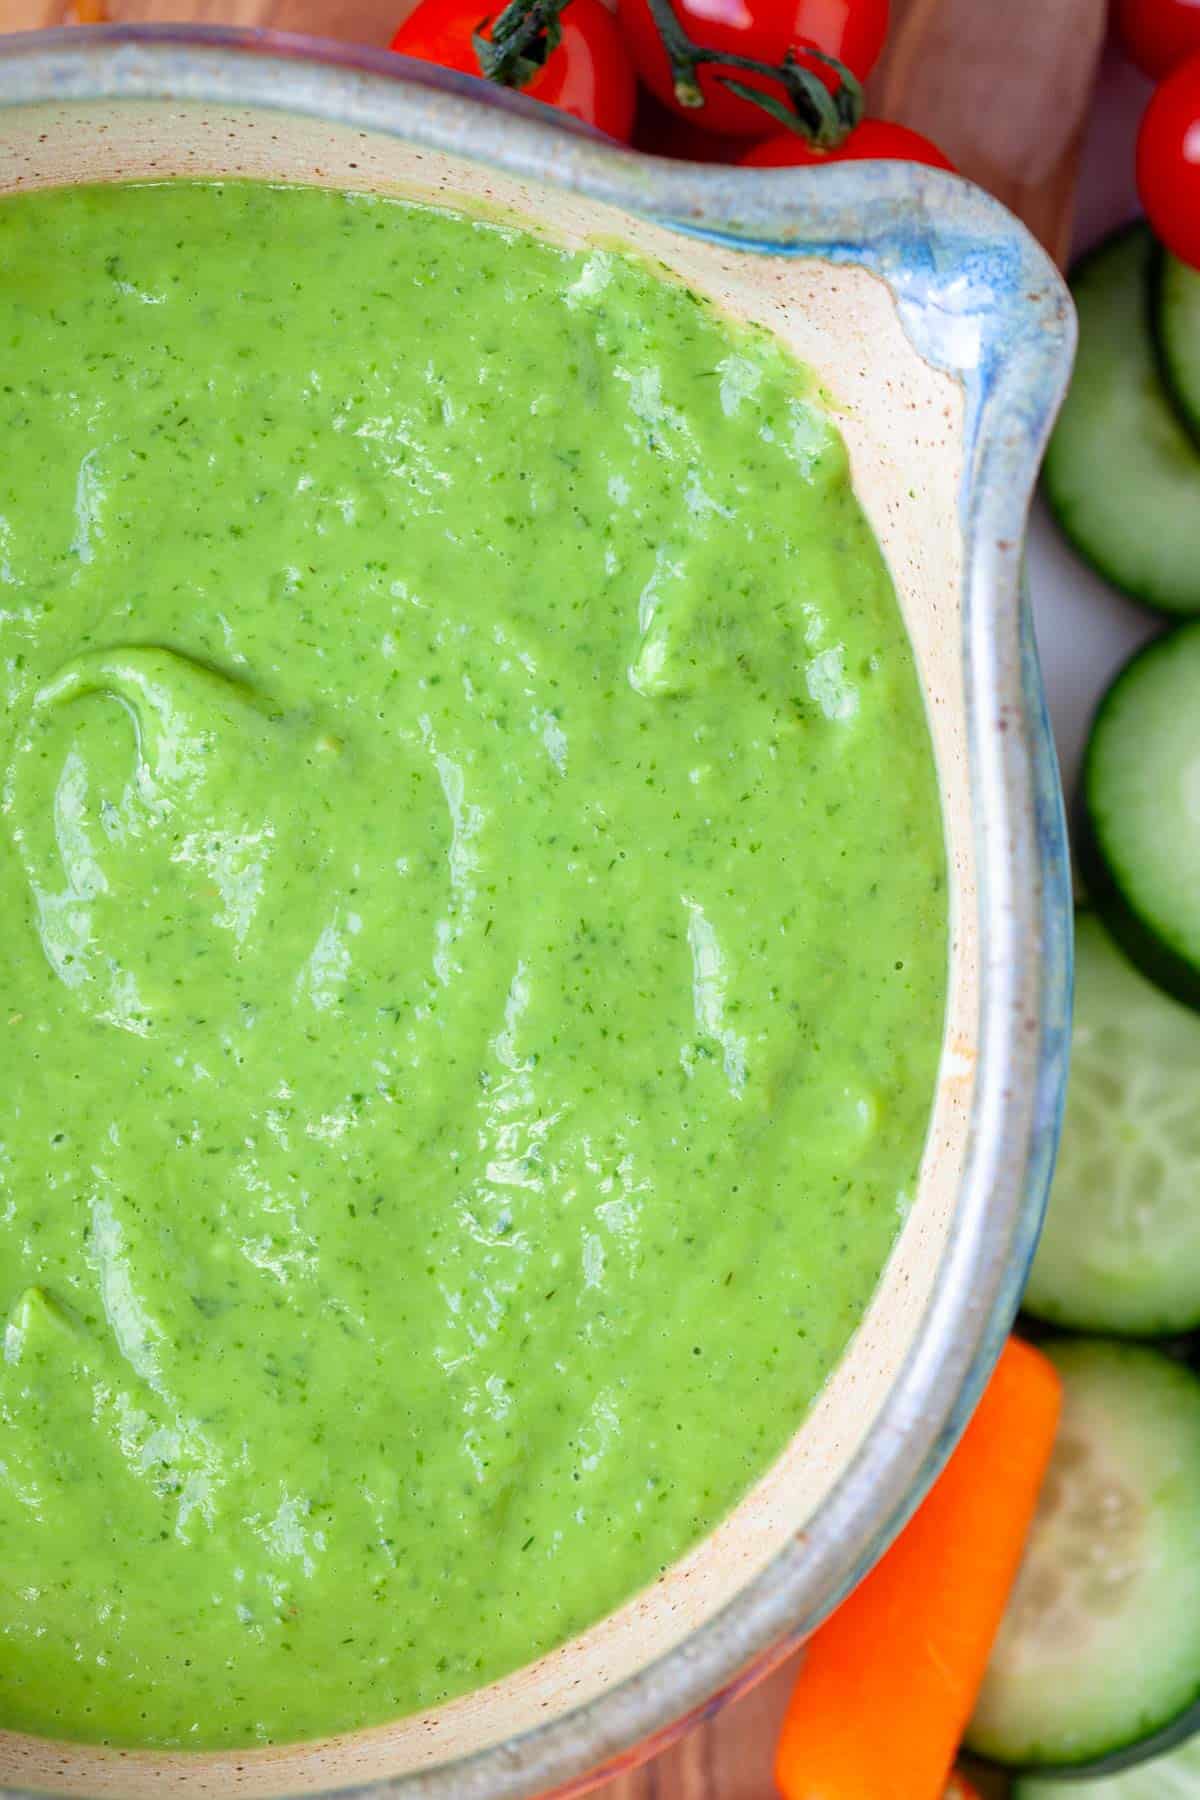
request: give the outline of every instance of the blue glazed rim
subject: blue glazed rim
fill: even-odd
[[[966,1170],[924,1324],[867,1439],[807,1528],[723,1609],[676,1649],[560,1718],[504,1743],[391,1780],[331,1790],[369,1800],[507,1800],[551,1791],[574,1795],[672,1737],[765,1674],[811,1631],[882,1552],[925,1494],[968,1420],[1016,1313],[1045,1206],[1061,1119],[1069,1038],[1072,930],[1069,861],[1059,779],[1021,576],[1021,548],[1033,483],[1072,362],[1075,321],[1064,283],[1033,237],[995,200],[944,171],[887,163],[767,171],[704,167],[637,155],[548,114],[536,103],[392,54],[283,33],[186,26],[111,26],[0,37],[0,107],[131,100],[196,101],[305,116],[403,140],[571,191],[742,252],[817,258],[863,266],[888,284],[916,351],[963,383],[967,404],[966,457],[960,503],[965,547],[964,656],[980,909],[981,985],[980,1051]]]

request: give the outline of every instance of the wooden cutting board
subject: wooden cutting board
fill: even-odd
[[[990,189],[1021,216],[1061,263],[1069,247],[1074,186],[1082,129],[1104,35],[1105,0],[893,0],[893,27],[888,52],[872,83],[871,110],[933,135],[963,172]],[[794,1662],[646,1766],[604,1785],[595,1800],[769,1800],[775,1793],[771,1775],[774,1744],[794,1673]],[[121,22],[181,20],[275,26],[384,46],[411,0],[0,0],[0,27],[12,32],[102,16]],[[911,1800],[900,1793],[877,1800]]]

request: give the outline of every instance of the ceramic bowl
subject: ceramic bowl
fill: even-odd
[[[378,191],[523,222],[559,241],[621,243],[665,265],[730,313],[766,325],[815,370],[835,403],[859,495],[890,564],[923,681],[941,781],[953,890],[949,1015],[932,1122],[916,1198],[866,1318],[819,1400],[776,1463],[713,1535],[615,1614],[536,1664],[442,1709],[337,1740],[234,1754],[125,1754],[0,1734],[0,1781],[11,1791],[97,1796],[293,1796],[339,1791],[451,1800],[582,1791],[599,1769],[649,1748],[760,1673],[809,1632],[878,1555],[932,1480],[976,1399],[1015,1312],[1043,1209],[1061,1108],[1069,1008],[1070,894],[1059,787],[1019,574],[1026,510],[1045,438],[1068,375],[1074,335],[1070,302],[1057,273],[1023,227],[983,193],[950,175],[895,163],[773,171],[703,168],[642,157],[558,125],[542,108],[387,55],[280,36],[177,28],[108,28],[0,39],[0,191],[77,182],[235,176]]]

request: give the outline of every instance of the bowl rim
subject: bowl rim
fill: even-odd
[[[775,171],[703,166],[636,154],[530,100],[389,52],[272,30],[171,24],[61,28],[0,38],[0,107],[121,100],[206,102],[287,112],[404,139],[554,186],[736,249],[830,260],[866,268],[888,284],[917,353],[962,381],[968,412],[960,508],[964,539],[963,647],[981,940],[979,1063],[962,1185],[924,1321],[870,1432],[803,1533],[684,1642],[579,1706],[510,1740],[407,1774],[324,1791],[361,1800],[514,1800],[539,1793],[578,1794],[652,1753],[777,1664],[846,1594],[909,1518],[961,1434],[1010,1328],[1041,1225],[1063,1108],[1071,994],[1070,868],[1057,768],[1021,577],[1021,545],[1037,468],[1069,375],[1075,337],[1073,309],[1061,276],[1027,230],[995,200],[955,175],[914,165],[867,163]]]

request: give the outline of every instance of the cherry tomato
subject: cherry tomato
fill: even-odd
[[[775,66],[781,63],[789,49],[801,54],[806,47],[837,58],[863,81],[879,57],[887,31],[888,0],[669,0],[678,21],[694,45],[744,55]],[[675,97],[670,60],[654,22],[649,0],[618,0],[618,13],[639,76],[663,104],[684,119],[704,129],[738,137],[762,138],[773,126],[761,108],[732,94],[717,77],[723,72],[749,86],[778,95],[780,90],[764,77],[712,64],[699,69],[699,86],[706,102],[702,108],[686,108]],[[824,75],[823,65],[813,64],[814,72]]]
[[[866,118],[837,149],[830,151],[816,149],[791,130],[775,135],[755,146],[738,159],[743,166],[766,167],[815,164],[838,161],[875,160],[905,160],[953,171],[955,166],[931,140],[904,126]]]
[[[1152,78],[1159,80],[1193,53],[1200,52],[1200,0],[1116,0],[1115,15],[1120,38],[1130,57]]]
[[[1153,229],[1168,249],[1185,262],[1200,268],[1200,53],[1180,64],[1157,89],[1150,102],[1140,127],[1137,149],[1137,181],[1142,202]]]
[[[571,0],[561,18],[561,40],[523,92],[549,106],[557,108],[625,143],[631,138],[636,100],[636,79],[616,19],[603,0]],[[394,51],[482,78],[472,39],[487,11],[487,0],[423,0],[397,30],[389,46]]]
[[[641,88],[632,140],[634,148],[648,154],[674,159],[706,163],[728,163],[737,160],[746,141],[706,131],[667,109],[647,89]],[[764,113],[763,118],[767,128],[771,128],[771,119]]]

